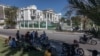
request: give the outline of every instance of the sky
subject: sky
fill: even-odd
[[[64,7],[65,8],[67,4],[68,6],[67,0],[0,0],[0,3],[3,4],[14,6],[16,6],[20,8],[25,7],[31,5],[36,5],[38,9],[42,10],[47,9],[49,8],[54,10],[55,12],[59,13],[63,13],[63,15],[65,11]]]

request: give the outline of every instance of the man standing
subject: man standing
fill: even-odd
[[[21,40],[20,39],[20,35],[19,30],[17,30],[16,37],[17,41]]]
[[[35,31],[35,36],[36,40],[38,37],[38,33],[39,32]]]
[[[35,31],[31,32],[31,40],[33,40],[35,36],[35,32],[33,32]]]
[[[35,32],[34,31],[30,33],[30,40],[33,45],[35,41]]]

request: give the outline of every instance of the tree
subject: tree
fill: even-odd
[[[66,22],[69,27],[71,24],[71,20],[70,21],[68,18]]]
[[[60,20],[60,22],[67,23],[69,26],[70,24],[70,19],[68,19],[64,17],[63,16]]]
[[[71,6],[69,6],[71,11],[76,11],[78,15],[79,14],[86,16],[92,20],[95,24],[100,26],[100,0],[68,0],[68,1],[70,5]]]
[[[65,18],[63,16],[60,20],[60,22],[65,22]]]
[[[81,18],[79,16],[75,16],[71,18],[73,25],[74,26],[79,26],[81,23]]]
[[[16,25],[17,13],[18,8],[14,6],[12,6],[8,8],[5,8],[5,21],[6,25],[13,26],[15,26]]]

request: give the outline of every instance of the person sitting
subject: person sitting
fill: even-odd
[[[29,33],[31,32],[27,32],[25,35],[25,42],[29,43],[30,41],[30,34]]]
[[[76,40],[74,40],[71,48],[72,48],[72,52],[71,56],[73,56],[77,54],[75,51],[79,46],[79,42]]]
[[[35,39],[39,38],[38,37],[38,33],[39,32],[35,31]]]
[[[88,39],[84,33],[83,37],[83,41],[87,42]]]
[[[44,30],[43,32],[43,36],[46,36],[46,34]]]
[[[8,44],[11,39],[11,36],[8,36],[10,37],[5,39],[5,44]]]
[[[76,40],[74,40],[73,43],[74,48],[80,47],[79,46],[79,42]]]
[[[23,42],[25,37],[24,35],[21,35],[20,41]]]
[[[98,51],[97,50],[93,50],[92,52],[92,56],[97,56],[98,55]]]
[[[20,40],[21,41],[17,41],[17,46],[22,47],[23,47],[25,40],[25,39],[24,35],[21,35]]]
[[[45,31],[42,32],[44,33],[40,35],[41,40],[48,40],[48,35],[47,37]]]
[[[17,47],[15,38],[12,38],[9,42],[9,46],[12,48],[16,48]]]
[[[51,49],[49,48],[45,51],[44,56],[52,56],[51,53]]]
[[[25,40],[23,48],[24,51],[29,51],[33,49],[31,49],[32,47],[32,43],[30,37],[30,32],[28,31],[25,35]]]

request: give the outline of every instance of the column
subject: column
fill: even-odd
[[[23,20],[24,26],[23,28],[25,28],[25,20]]]
[[[57,23],[58,21],[58,15],[55,17],[57,17],[56,20]]]
[[[51,17],[52,19],[53,22],[53,13]]]
[[[49,22],[51,20],[50,17],[50,12],[49,15]]]
[[[54,23],[55,15],[55,14],[53,14],[53,21]]]
[[[48,21],[47,12],[46,14],[46,21],[45,19],[46,23],[46,29],[48,29]]]
[[[81,30],[83,30],[83,19],[85,18],[82,18],[81,21]]]
[[[95,25],[94,22],[92,27],[95,28]]]
[[[39,30],[40,28],[40,15],[39,17]]]
[[[4,20],[5,18],[5,7],[3,5],[3,10]]]
[[[19,29],[19,23],[17,21],[17,29]]]
[[[72,26],[73,28],[73,23],[71,19],[70,19],[71,31],[73,30]]]
[[[19,23],[19,30],[21,27],[21,20]]]
[[[51,16],[53,22],[53,13]]]
[[[28,28],[29,30],[29,20],[27,20]]]
[[[83,30],[83,22],[81,20],[81,30]]]
[[[32,19],[32,27],[34,30],[34,21]]]
[[[55,13],[54,23],[56,20],[56,15]]]

